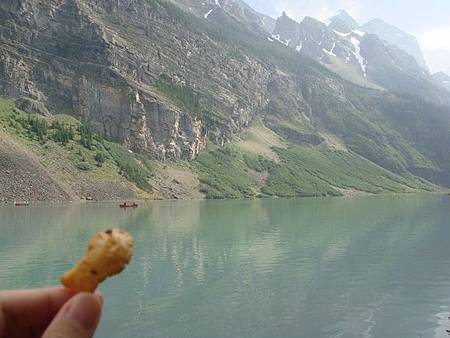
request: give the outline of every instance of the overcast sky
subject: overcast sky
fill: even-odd
[[[291,17],[299,21],[305,16],[311,16],[318,19],[323,20],[331,16],[339,9],[345,9],[361,24],[375,18],[380,18],[416,36],[425,54],[426,59],[432,71],[445,71],[450,74],[450,0],[362,0],[244,0],[255,9],[276,18],[284,11]]]

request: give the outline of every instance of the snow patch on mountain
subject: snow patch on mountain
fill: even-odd
[[[336,30],[333,30],[334,33],[342,37],[347,37],[352,33],[343,33]]]
[[[337,57],[337,56],[334,52],[334,50],[336,46],[336,42],[334,42],[332,47],[331,50],[326,50],[328,49],[323,48],[323,51],[327,54],[331,56]]]
[[[273,33],[272,38],[286,46],[289,46],[289,44],[291,41],[291,39],[285,40],[283,40],[281,39],[279,34],[274,34]]]
[[[208,11],[204,16],[205,19],[207,19],[212,12],[214,10],[212,9]]]
[[[355,34],[361,36],[359,37],[363,37],[366,33],[362,31],[358,30],[353,30],[352,32]]]
[[[367,77],[366,68],[366,61],[364,58],[361,54],[360,40],[358,38],[354,37],[353,36],[350,40],[353,45],[355,50],[354,51],[353,53],[355,57],[359,63],[361,67],[364,77]]]

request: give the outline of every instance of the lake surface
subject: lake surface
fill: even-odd
[[[70,268],[82,255],[89,239],[96,231],[119,225],[132,233],[136,241],[134,260],[124,273],[104,283],[100,288],[106,299],[104,316],[96,337],[171,337],[223,338],[278,337],[320,338],[325,337],[376,337],[381,338],[448,337],[445,331],[450,328],[450,241],[450,196],[384,197],[282,200],[153,202],[134,210],[121,210],[114,204],[98,204],[55,206],[42,205],[26,208],[0,207],[0,289],[39,287],[57,284],[60,274]]]

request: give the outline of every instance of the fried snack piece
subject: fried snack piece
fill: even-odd
[[[129,262],[133,254],[133,239],[130,234],[123,230],[119,229],[113,229],[97,233],[90,241],[84,257],[80,260],[76,266],[61,276],[61,283],[66,287],[77,292],[94,292],[99,284],[107,278],[121,272]]]

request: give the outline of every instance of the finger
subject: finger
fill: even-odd
[[[92,338],[100,319],[103,300],[98,294],[82,293],[70,299],[60,310],[45,332],[42,338],[55,338],[59,337],[72,338]]]
[[[73,296],[73,292],[61,287],[54,288],[27,290],[17,290],[0,292],[0,332],[8,332],[9,328],[17,328],[48,324],[67,300]]]

